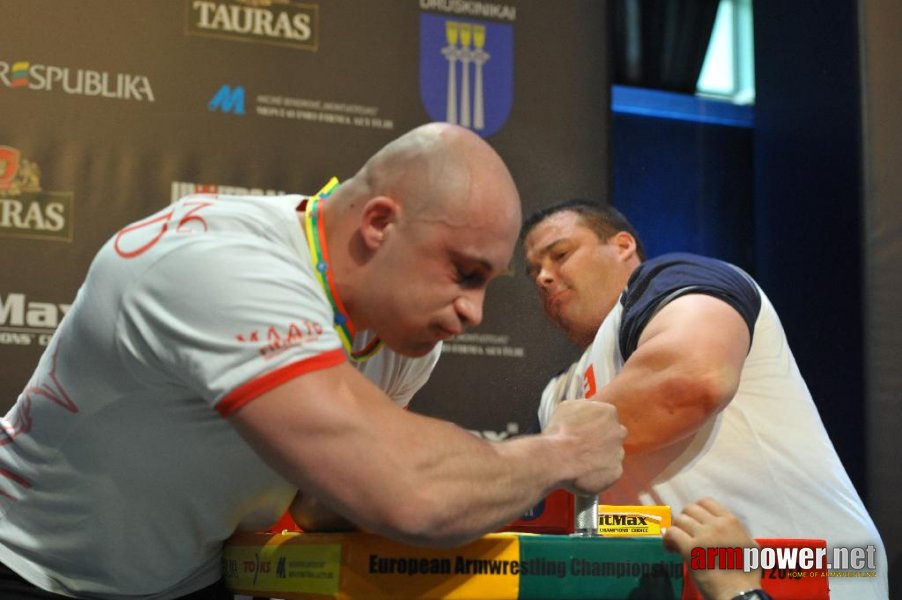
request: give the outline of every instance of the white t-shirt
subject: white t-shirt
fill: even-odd
[[[69,596],[173,598],[209,585],[220,577],[221,544],[236,530],[266,529],[284,513],[297,490],[262,461],[224,418],[263,393],[295,377],[347,360],[334,326],[332,309],[315,277],[296,210],[303,197],[199,196],[189,197],[120,231],[99,252],[77,297],[16,404],[0,423],[0,561],[39,587]],[[357,368],[403,407],[425,382],[441,353],[439,348],[419,360],[401,357],[386,349]],[[365,346],[371,334],[359,332],[354,347]]]
[[[743,521],[754,537],[826,539],[829,546],[877,546],[877,578],[830,578],[831,598],[887,599],[886,559],[880,536],[834,449],[788,345],[777,313],[757,284],[736,268],[712,259],[675,254],[646,261],[632,278],[620,301],[602,323],[593,342],[579,360],[545,387],[539,411],[539,423],[544,426],[561,400],[586,396],[600,389],[623,369],[626,354],[634,350],[642,328],[665,303],[685,293],[703,293],[717,296],[734,306],[748,320],[753,340],[742,371],[737,393],[725,408],[687,440],[653,452],[625,457],[623,476],[599,497],[602,503],[617,505],[671,505],[675,516],[687,504],[709,495],[728,506]]]

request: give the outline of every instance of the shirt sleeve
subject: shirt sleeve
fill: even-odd
[[[565,370],[554,376],[543,389],[537,413],[537,418],[540,430],[544,429],[549,423],[554,412],[563,401],[587,396],[582,376],[591,360],[591,346],[584,351],[578,360],[574,362]]]
[[[734,308],[745,321],[752,336],[761,304],[760,294],[756,285],[748,275],[730,264],[714,259],[688,254],[668,254],[645,262],[634,271],[621,297],[623,312],[619,343],[623,360],[627,360],[635,350],[642,332],[649,321],[666,303],[686,294],[707,294],[722,300]]]
[[[313,275],[302,268],[297,256],[274,244],[248,237],[224,245],[199,236],[197,240],[161,257],[125,295],[120,317],[119,344],[156,377],[180,384],[226,416],[262,394],[298,376],[341,363],[346,359],[333,324],[332,311]]]

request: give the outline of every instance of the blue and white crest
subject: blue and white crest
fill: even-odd
[[[422,13],[420,17],[420,89],[425,108],[432,120],[450,122],[469,128],[483,137],[493,134],[503,126],[510,114],[513,98],[513,25],[473,20],[450,15],[439,15]]]

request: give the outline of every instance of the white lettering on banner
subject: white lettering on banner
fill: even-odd
[[[0,345],[32,345],[34,335],[26,333],[9,332],[0,330]]]
[[[171,204],[184,197],[197,194],[206,194],[228,196],[234,195],[235,196],[250,195],[257,196],[278,196],[285,195],[284,191],[271,189],[257,188],[250,188],[217,184],[205,184],[190,182],[178,182],[174,181],[171,185]]]
[[[188,0],[188,14],[187,33],[192,34],[234,39],[291,47],[299,49],[316,51],[318,46],[318,4],[299,2],[292,0],[267,1],[255,0]]]
[[[155,101],[152,89],[147,77],[137,75],[121,74],[112,75],[108,73],[81,69],[72,70],[67,67],[33,65],[28,73],[33,82],[29,87],[31,89],[51,91],[60,83],[64,92],[70,94],[92,96],[100,96],[114,99]]]
[[[65,225],[65,206],[58,202],[50,202],[43,206],[37,201],[28,202],[18,198],[0,198],[0,228],[8,228],[55,232],[61,231]]]
[[[308,41],[312,36],[311,15],[307,13],[297,13],[292,15],[286,12],[275,13],[263,7],[219,4],[209,0],[195,0],[192,4],[195,9],[199,10],[200,18],[197,23],[198,28],[241,34],[246,34],[298,41]]]
[[[525,358],[526,354],[523,347],[510,345],[510,336],[506,335],[465,333],[446,342],[443,346],[443,353],[448,354],[483,356],[520,359]]]
[[[0,145],[0,237],[11,237],[43,238],[61,241],[71,241],[71,217],[73,206],[73,194],[69,192],[43,191],[41,183],[41,170],[38,164],[21,156],[21,152],[15,147]]]
[[[0,295],[0,327],[6,330],[16,327],[28,327],[48,329],[57,327],[62,317],[67,313],[71,306],[70,304],[58,304],[43,302],[27,301],[25,295],[20,293],[10,293],[4,298]]]
[[[13,65],[13,80],[9,77],[10,63],[0,62],[0,83],[7,87],[51,92],[60,89],[67,94],[102,97],[116,99],[154,102],[155,98],[150,81],[146,76],[121,73],[115,74],[87,69],[74,69],[54,65],[32,64],[25,62],[18,62]]]
[[[420,0],[420,8],[423,10],[431,10],[455,14],[462,14],[474,17],[482,17],[513,21],[516,19],[516,7],[489,3],[471,0]]]
[[[255,108],[255,114],[262,117],[273,118],[280,118],[307,121],[362,128],[385,129],[394,129],[394,120],[382,117],[377,117],[379,111],[378,107],[343,102],[287,97],[264,94],[259,94],[256,98],[258,104]]]

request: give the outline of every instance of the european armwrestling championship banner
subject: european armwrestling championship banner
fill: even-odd
[[[288,0],[0,0],[0,414],[5,413],[25,386],[39,356],[72,301],[95,252],[117,229],[187,194],[198,192],[274,194],[315,192],[332,176],[349,178],[375,150],[411,128],[432,120],[456,122],[481,134],[506,159],[521,191],[525,213],[564,197],[606,195],[609,187],[607,25],[606,2],[593,0],[323,0],[317,3]],[[545,321],[522,268],[490,286],[483,325],[448,344],[430,383],[415,398],[412,409],[451,419],[470,429],[508,434],[530,425],[545,381],[577,355],[574,348]]]

